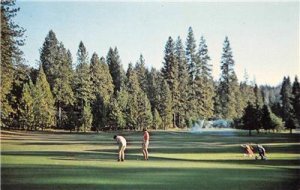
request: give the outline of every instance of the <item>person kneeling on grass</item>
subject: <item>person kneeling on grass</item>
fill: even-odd
[[[149,139],[149,137],[150,139],[149,134],[146,128],[143,129],[144,133],[143,138],[142,148],[144,159],[144,160],[148,160],[148,153]]]
[[[261,156],[261,160],[266,160],[266,154],[265,156],[266,153],[265,148],[261,145],[257,144],[256,149],[257,147],[257,153],[258,151],[260,158]],[[258,159],[258,156],[254,157],[257,159]]]
[[[125,159],[125,152],[124,152],[126,148],[126,140],[123,136],[115,135],[114,138],[117,142],[119,146],[118,155],[118,161],[124,161]]]
[[[246,144],[240,146],[244,148],[245,152],[244,156],[252,157],[254,155],[253,150],[253,146],[252,148],[251,144],[247,143],[249,144]]]

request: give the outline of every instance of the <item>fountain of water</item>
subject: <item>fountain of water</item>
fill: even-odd
[[[232,128],[231,127],[232,122],[227,120],[221,119],[214,120],[208,121],[203,120],[205,119],[199,119],[198,121],[194,123],[192,128],[189,130],[191,133],[198,134],[205,132],[212,132],[216,135],[220,135],[225,136],[223,135],[232,136],[234,135],[234,130],[237,130]]]
[[[193,126],[190,130],[190,132],[195,133],[202,133],[202,132],[204,125],[204,121],[206,120],[197,120],[199,121],[195,122]]]

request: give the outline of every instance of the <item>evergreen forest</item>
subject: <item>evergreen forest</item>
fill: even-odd
[[[231,127],[253,131],[279,131],[287,129],[291,132],[300,125],[300,86],[298,76],[284,76],[277,86],[257,85],[255,81],[251,81],[246,71],[243,80],[239,81],[235,72],[235,63],[234,55],[239,53],[232,50],[229,36],[224,36],[222,54],[219,62],[221,74],[218,79],[212,77],[212,65],[205,37],[196,38],[192,28],[188,28],[186,37],[182,38],[179,36],[174,39],[170,36],[165,42],[164,55],[161,69],[146,67],[146,61],[142,54],[136,58],[136,63],[129,63],[127,70],[123,67],[117,46],[112,46],[103,56],[103,52],[89,52],[83,41],[78,42],[78,50],[76,55],[72,55],[70,51],[56,35],[55,31],[50,30],[41,44],[38,69],[26,64],[20,47],[25,46],[25,36],[26,30],[13,21],[19,10],[16,6],[14,1],[1,1],[1,128],[24,130],[47,130],[51,129],[83,132],[109,130],[140,130],[144,127],[163,130],[191,128],[199,120],[212,120],[223,119],[231,122]]]

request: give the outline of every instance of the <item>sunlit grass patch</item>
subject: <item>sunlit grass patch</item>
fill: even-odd
[[[117,146],[111,137],[116,133],[83,134],[77,134],[27,133],[23,135],[22,133],[1,137],[2,189],[114,189],[299,189],[300,158],[299,149],[299,135],[279,134],[263,134],[250,137],[241,132],[230,135],[224,135],[213,133],[192,134],[188,132],[160,132],[150,132],[151,138],[149,151],[151,160],[146,161],[142,160],[141,146],[142,132],[119,132],[127,138],[126,162],[117,162]],[[268,160],[258,160],[244,156],[240,144],[248,142],[259,142],[265,146]]]

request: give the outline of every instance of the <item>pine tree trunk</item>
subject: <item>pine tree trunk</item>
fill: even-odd
[[[292,128],[290,128],[290,134],[292,134]]]

